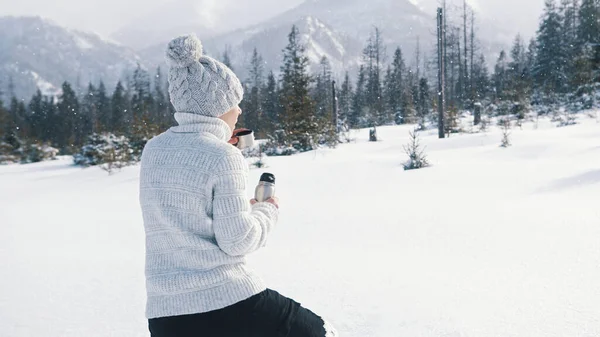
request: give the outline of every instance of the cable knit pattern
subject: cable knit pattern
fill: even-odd
[[[175,38],[169,44],[165,53],[166,60],[169,65],[169,91],[171,102],[177,111],[215,117],[222,115],[240,103],[243,97],[243,87],[237,76],[224,64],[208,56],[202,54],[202,45],[195,35],[187,35]]]
[[[240,151],[227,143],[232,131],[221,119],[186,113],[175,113],[179,125],[152,139],[147,143],[142,156],[140,179],[140,199],[146,235],[146,282],[147,294],[146,317],[153,318],[205,312],[223,308],[248,298],[266,289],[261,279],[248,268],[244,256],[264,246],[270,233],[277,221],[278,209],[270,203],[257,203],[251,207],[247,193],[247,182],[248,166]]]

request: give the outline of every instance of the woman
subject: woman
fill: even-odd
[[[246,265],[245,256],[265,246],[278,218],[278,199],[261,202],[246,199],[248,166],[239,149],[232,145],[231,137],[241,111],[239,105],[244,93],[239,80],[232,71],[223,64],[202,54],[201,42],[194,36],[181,36],[170,42],[166,52],[166,59],[169,66],[169,91],[178,124],[148,142],[142,156],[140,179],[140,199],[146,235],[146,284],[147,292],[146,315],[152,337],[246,336],[253,337],[287,336],[291,337],[334,336],[336,332],[323,319],[294,301],[266,288],[261,279]]]

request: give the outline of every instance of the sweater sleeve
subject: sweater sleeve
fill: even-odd
[[[241,153],[235,153],[223,158],[218,166],[213,189],[213,226],[217,242],[221,250],[232,256],[242,256],[253,252],[265,246],[269,234],[277,222],[278,210],[276,206],[266,202],[257,203],[251,206],[246,194],[248,165]]]

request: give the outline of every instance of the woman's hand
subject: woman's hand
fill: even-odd
[[[270,203],[279,208],[278,202],[279,204],[279,199],[277,197],[273,197],[265,201],[266,202]],[[253,205],[257,203],[258,201],[255,199],[251,199],[250,201],[251,205]]]
[[[245,128],[239,128],[234,130],[231,137],[228,141],[229,144],[236,146],[239,141],[239,139],[237,135],[239,132],[246,131],[250,131],[249,129]]]

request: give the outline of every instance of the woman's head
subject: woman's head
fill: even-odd
[[[243,98],[243,88],[237,76],[224,64],[210,57],[203,54],[203,48],[201,42],[193,35],[186,35],[173,39],[169,44],[166,51],[166,60],[169,67],[169,92],[171,100],[176,112],[189,113],[212,117],[219,117],[237,107]]]
[[[241,108],[237,105],[231,109],[224,114],[218,117],[219,118],[225,122],[231,128],[232,132],[235,128],[236,123],[237,124],[239,116],[242,112]]]

